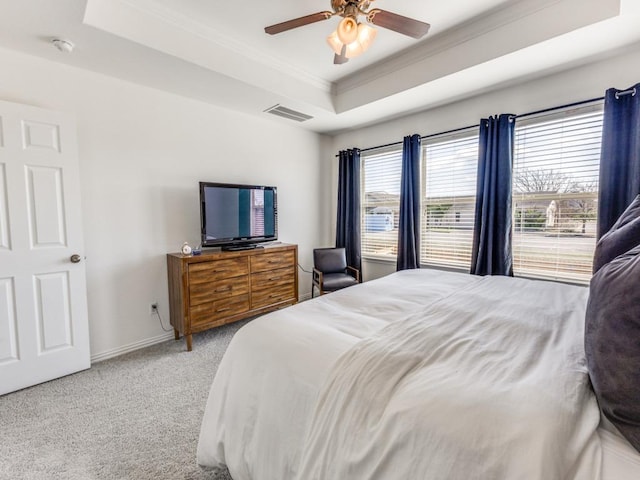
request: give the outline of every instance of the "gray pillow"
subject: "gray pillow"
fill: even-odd
[[[600,268],[591,280],[590,293],[586,314],[585,337],[585,351],[591,380],[602,411],[636,449],[640,452],[640,246],[636,246]]]
[[[603,266],[618,256],[628,251],[640,243],[640,195],[638,195],[622,214],[606,234],[601,237],[596,246],[594,255],[593,270],[594,275]]]

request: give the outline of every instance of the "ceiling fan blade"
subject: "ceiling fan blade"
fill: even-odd
[[[375,25],[395,31],[402,34],[418,39],[426,35],[430,27],[430,24],[397,14],[383,10],[378,9],[374,9],[368,12],[368,20]]]
[[[265,33],[272,35],[277,34],[288,30],[303,26],[328,19],[332,17],[334,12],[324,11],[301,17],[270,26],[265,27]]]

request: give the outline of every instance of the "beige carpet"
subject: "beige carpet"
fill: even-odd
[[[200,424],[211,383],[220,360],[235,332],[245,321],[194,335],[193,352],[186,352],[184,341],[169,341],[96,364],[89,370],[0,397],[0,479],[57,480],[125,479],[146,480],[180,479],[232,480],[226,471],[204,470],[196,464],[195,455]]]

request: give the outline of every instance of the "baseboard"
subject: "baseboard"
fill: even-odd
[[[170,339],[174,339],[174,332],[170,332],[136,342],[103,352],[91,356],[91,364],[105,360],[146,347],[163,342]],[[311,292],[308,292],[299,296],[299,302],[311,299]]]
[[[103,352],[91,356],[91,363],[96,363],[105,360],[146,347],[163,342],[170,339],[174,339],[174,332],[170,332],[136,342]]]

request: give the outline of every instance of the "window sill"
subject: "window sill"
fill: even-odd
[[[394,264],[398,263],[396,258],[369,256],[364,256],[363,255],[362,260],[367,262],[385,264]]]

